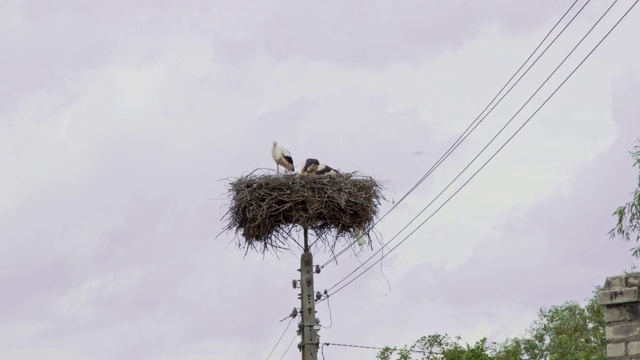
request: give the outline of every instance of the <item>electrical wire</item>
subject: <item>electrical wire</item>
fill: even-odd
[[[330,305],[330,302],[328,298],[327,299],[327,304],[329,313],[330,321],[330,325],[326,327],[322,325],[320,326],[325,329],[329,329],[331,328],[333,323],[332,320],[332,313]]]
[[[523,63],[503,86],[490,102],[452,145],[409,191],[388,211],[371,226],[371,229],[377,224],[393,210],[444,162],[486,118],[502,101],[513,89],[531,69],[564,32],[589,3],[591,0],[587,0],[584,4],[538,56],[493,106],[490,106],[538,50],[553,31],[567,15],[577,2],[577,0],[575,0],[563,15],[549,31],[533,51]],[[346,247],[323,264],[322,267],[331,262],[356,244],[354,240]],[[385,257],[384,249],[388,243],[383,243],[378,238],[381,248],[376,254],[381,251],[381,260]],[[476,157],[480,155],[495,139],[495,136],[492,140]],[[386,276],[382,273],[389,287],[389,294],[391,287]],[[410,221],[401,232],[412,223]],[[496,137],[505,129],[503,128]],[[382,272],[382,260],[380,262]]]
[[[619,24],[635,6],[640,0],[636,0],[631,6],[595,46],[546,99],[524,123],[507,140],[487,161],[440,206],[426,219],[421,223],[402,240],[387,252],[387,256],[412,235],[437,213],[441,209],[479,173],[522,129],[557,92],[594,52]],[[560,65],[554,71],[554,73],[585,38],[608,12],[617,1],[616,0],[605,12],[592,27]],[[326,297],[332,296],[339,291],[353,282],[381,260],[380,258],[373,264],[344,285]],[[361,266],[353,271],[330,289],[333,289],[357,271]],[[387,244],[397,237],[402,230],[387,243]],[[376,254],[374,254],[364,263],[368,262]],[[452,181],[447,187],[452,184]],[[550,76],[545,82],[549,80]],[[414,221],[417,217],[410,222]],[[323,299],[318,302],[325,300]]]
[[[576,4],[578,0],[575,0],[558,21],[551,28],[529,56],[502,87],[489,103],[442,156],[436,162],[409,191],[384,214],[371,225],[368,230],[372,229],[390,213],[427,178],[442,164],[479,125],[512,90],[546,52],[550,47],[582,11],[591,0],[587,0],[584,4],[535,60],[492,107],[491,106],[494,102],[533,56]],[[356,243],[356,239],[320,266],[321,268],[325,267],[351,248]],[[383,245],[381,241],[381,250],[384,256],[384,248],[389,242]],[[310,273],[300,280],[311,275]],[[490,108],[490,109],[485,115],[484,113]],[[379,249],[374,255],[380,252]]]
[[[297,337],[298,337],[297,333],[293,338],[289,344],[287,348],[281,357],[280,360],[284,359],[284,357]]]
[[[390,213],[440,166],[480,124],[493,110],[511,91],[529,71],[532,67],[566,29],[582,11],[591,0],[588,0],[543,51],[529,67],[492,107],[493,103],[533,56],[576,4],[578,0],[575,0],[558,21],[554,25],[523,63],[502,87],[490,102],[456,140],[450,147],[407,193],[400,198],[385,214],[374,222],[368,230],[372,229]],[[353,241],[346,247],[324,263],[321,267],[323,268],[352,247],[356,241]],[[491,109],[485,114],[484,113],[491,107]]]
[[[552,40],[547,46],[512,85],[492,107],[491,106],[504,90],[518,74],[535,54],[576,4],[578,0],[575,0],[556,23],[552,27],[532,52],[522,64],[502,87],[489,103],[451,146],[409,191],[390,209],[369,228],[372,229],[392,211],[410,194],[447,159],[450,155],[479,125],[512,90],[554,43],[559,37],[582,11],[591,0],[587,0],[584,4],[569,21]],[[319,268],[323,268],[343,254],[357,242],[353,241],[339,252],[335,254]],[[383,253],[381,260],[388,254],[384,254],[384,247],[399,235],[398,234],[385,244],[381,244],[381,249],[375,252],[372,257],[382,251]],[[348,277],[364,265],[362,262]],[[416,217],[399,232],[401,232],[414,221]],[[302,280],[313,274],[308,274],[300,280]],[[485,110],[490,109],[485,115]],[[338,285],[337,283],[331,289]],[[365,263],[371,259],[370,257]]]
[[[354,345],[350,344],[328,343],[322,343],[323,346],[338,346],[345,347],[358,348],[365,349],[380,350],[391,349],[396,350],[399,348],[395,347],[376,347],[372,346]],[[429,354],[440,354],[440,352],[429,351],[419,350],[405,349],[408,351],[416,353]]]
[[[295,317],[291,317],[285,329],[280,337],[274,346],[267,358],[267,360],[269,360],[269,359],[286,333],[291,323]]]
[[[478,158],[497,138],[516,117],[537,94],[566,61],[586,38],[616,3],[619,0],[615,0],[611,5],[574,47],[564,58],[560,63],[538,88],[498,132],[481,150],[451,182],[428,204],[394,236],[385,244],[388,244],[391,242],[397,237],[406,229],[444,193]],[[348,275],[328,290],[333,289],[343,281],[354,273],[381,251],[382,250],[378,250]]]

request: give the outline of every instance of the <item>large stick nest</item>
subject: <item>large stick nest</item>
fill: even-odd
[[[367,232],[372,225],[383,197],[381,185],[373,178],[355,173],[341,173],[333,175],[266,174],[258,175],[251,174],[230,180],[227,193],[231,202],[228,210],[223,219],[226,223],[224,230],[235,232],[239,237],[241,247],[257,248],[263,252],[291,247],[290,241],[298,242],[292,235],[294,230],[306,227],[315,239],[333,248],[339,238],[354,239],[355,234]]]

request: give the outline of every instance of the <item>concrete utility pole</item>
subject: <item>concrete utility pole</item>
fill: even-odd
[[[315,324],[315,307],[313,275],[313,259],[312,255],[309,251],[308,240],[308,230],[305,226],[304,231],[304,251],[301,257],[301,282],[300,280],[301,294],[302,340],[302,360],[317,360],[318,346],[318,338],[316,330],[314,328]]]

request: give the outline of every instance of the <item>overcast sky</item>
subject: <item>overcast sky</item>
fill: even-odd
[[[297,165],[309,156],[345,171],[360,171],[385,182],[387,199],[397,201],[431,166],[476,117],[571,4],[572,0],[505,1],[286,1],[34,1],[8,0],[0,2],[0,285],[0,359],[265,359],[288,324],[281,321],[299,302],[290,281],[298,276],[299,250],[277,256],[243,252],[230,242],[233,234],[221,234],[226,180],[258,168],[276,168],[269,152],[273,139],[290,149]],[[586,63],[484,170],[433,218],[384,260],[382,268],[392,287],[390,291],[378,265],[330,299],[317,307],[323,325],[320,341],[371,346],[402,345],[434,332],[461,335],[466,342],[486,336],[495,342],[522,334],[540,307],[588,299],[594,286],[631,267],[630,244],[608,239],[615,207],[629,200],[638,176],[628,152],[640,135],[640,48],[635,46],[640,28],[640,10],[635,8]],[[446,162],[381,223],[378,230],[387,241],[416,214],[467,164],[526,100],[607,7],[610,1],[593,0],[519,85]],[[633,2],[620,0],[583,45],[479,160],[483,162],[523,123]],[[347,253],[316,277],[316,290],[329,288],[359,264],[354,253]],[[325,358],[376,358],[373,350],[326,347]],[[296,334],[292,323],[271,358],[279,359]],[[299,359],[296,338],[285,359]],[[315,263],[323,263],[331,256],[318,250]],[[368,248],[359,255],[362,261],[373,252]],[[579,0],[570,15],[585,3]]]

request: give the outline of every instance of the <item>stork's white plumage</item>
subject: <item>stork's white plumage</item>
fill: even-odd
[[[338,171],[334,169],[327,165],[321,164],[317,166],[315,173],[315,174],[322,175],[328,174],[330,175],[334,175],[338,174]]]
[[[279,167],[282,166],[287,170],[294,171],[294,165],[293,160],[290,153],[288,149],[287,149],[282,146],[278,145],[277,141],[274,141],[272,148],[272,156],[277,165],[277,171],[279,174]]]

